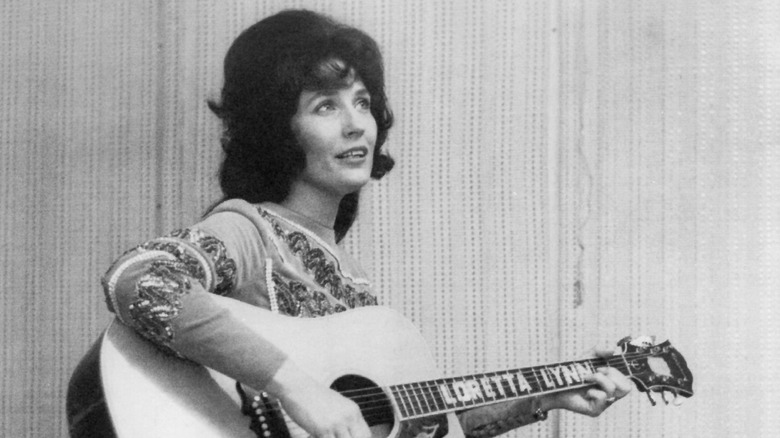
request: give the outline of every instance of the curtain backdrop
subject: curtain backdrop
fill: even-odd
[[[780,4],[772,0],[573,0],[502,0],[186,1],[10,0],[0,3],[0,271],[2,317],[0,436],[65,436],[64,393],[72,369],[109,320],[98,279],[116,256],[143,240],[194,222],[219,195],[215,175],[220,156],[219,125],[204,103],[219,94],[223,53],[240,30],[283,7],[310,7],[362,28],[375,37],[386,55],[388,93],[398,121],[387,143],[397,169],[363,193],[360,217],[345,244],[369,271],[382,302],[403,312],[421,328],[444,374],[452,375],[580,358],[594,345],[608,345],[627,335],[653,334],[678,346],[694,373],[696,395],[681,407],[653,406],[637,391],[595,420],[564,412],[510,436],[699,437],[768,437],[780,428],[780,382],[776,370],[780,333],[774,312],[780,303],[780,29]]]

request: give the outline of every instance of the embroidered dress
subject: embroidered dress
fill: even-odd
[[[364,274],[357,263],[336,245],[333,230],[279,205],[268,203],[253,205],[241,200],[229,200],[217,206],[209,216],[196,225],[147,242],[123,254],[104,275],[103,282],[108,307],[120,320],[163,349],[207,366],[256,387],[262,387],[284,360],[283,354],[211,301],[210,294],[218,294],[295,317],[316,317],[376,303]]]

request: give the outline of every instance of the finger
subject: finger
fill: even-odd
[[[603,358],[608,358],[613,356],[616,354],[616,350],[612,348],[604,347],[593,347],[595,348],[591,351],[596,357]]]
[[[596,388],[589,388],[584,396],[588,400],[589,406],[587,411],[583,412],[588,415],[594,417],[599,415],[610,406],[611,402],[606,393],[600,389]]]
[[[597,384],[598,388],[606,394],[605,398],[610,398],[614,397],[617,386],[607,374],[609,373],[609,369],[605,368],[599,368],[596,373],[592,374],[590,377],[592,382]]]
[[[596,388],[589,388],[586,392],[586,398],[590,401],[594,403],[600,403],[606,400],[608,396],[603,390]]]
[[[630,393],[634,386],[629,378],[622,373],[618,370],[614,368],[607,368],[604,374],[615,385],[615,389],[613,393],[614,397],[621,398],[625,396]]]
[[[351,434],[350,429],[347,425],[342,423],[336,426],[333,432],[333,437],[336,438],[353,438]]]
[[[369,427],[363,418],[361,417],[350,426],[350,431],[352,438],[371,438],[371,432]]]

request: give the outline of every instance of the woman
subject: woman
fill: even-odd
[[[224,67],[225,81],[220,100],[209,105],[224,123],[224,160],[219,174],[224,197],[198,224],[144,244],[120,257],[103,277],[108,306],[118,319],[163,349],[216,370],[254,388],[261,388],[279,400],[295,423],[316,437],[369,438],[370,430],[355,403],[307,375],[277,347],[249,329],[214,302],[211,294],[223,295],[292,316],[316,317],[376,303],[360,266],[337,246],[356,217],[360,189],[372,178],[378,179],[393,168],[393,160],[381,150],[393,120],[385,98],[382,58],[375,42],[362,32],[310,11],[285,11],[265,19],[243,32],[228,51]],[[549,409],[561,408],[598,416],[612,401],[625,395],[632,385],[615,369],[604,369],[588,378],[597,385],[591,389],[505,403],[458,414],[467,435],[490,436],[543,419]]]

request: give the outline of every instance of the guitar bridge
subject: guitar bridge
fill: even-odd
[[[260,393],[250,397],[240,383],[236,382],[236,389],[241,399],[242,403],[241,412],[250,419],[249,428],[259,438],[292,438],[284,418],[279,401],[271,400],[265,392]]]

